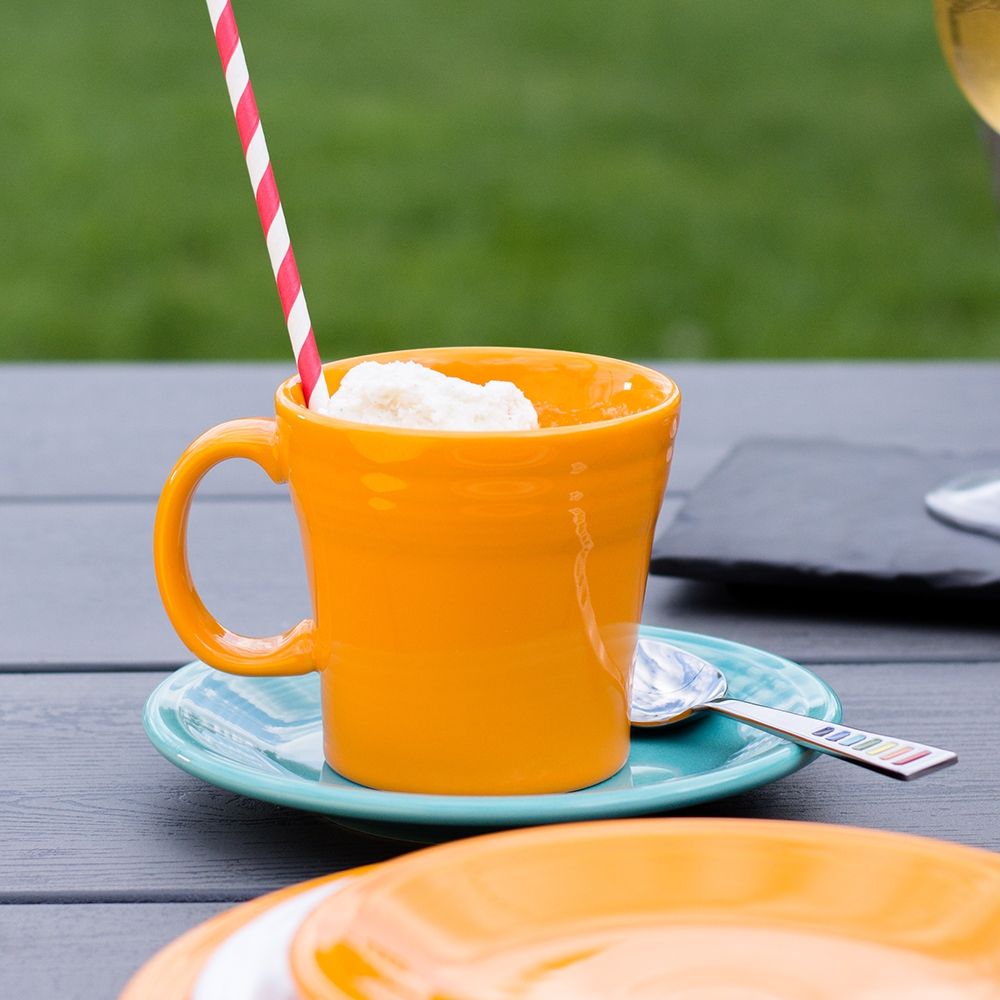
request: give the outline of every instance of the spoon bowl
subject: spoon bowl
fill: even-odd
[[[705,704],[723,697],[727,690],[727,680],[720,670],[694,654],[660,641],[643,638],[639,640],[633,664],[632,687],[630,703],[630,723],[636,727],[660,727],[674,724],[688,719]]]

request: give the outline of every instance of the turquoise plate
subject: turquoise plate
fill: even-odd
[[[633,731],[631,753],[626,766],[606,782],[574,793],[513,796],[454,796],[385,792],[354,784],[331,770],[323,761],[318,677],[253,678],[224,674],[197,661],[177,671],[157,687],[147,702],[143,724],[156,749],[180,768],[219,787],[269,802],[345,818],[394,823],[500,827],[659,813],[738,793],[778,779],[808,764],[816,755],[782,739],[714,714],[670,729]],[[690,633],[643,626],[642,636],[668,641],[711,661],[727,674],[730,696],[812,716],[819,720],[840,721],[842,708],[835,692],[815,675],[793,662],[744,645]]]

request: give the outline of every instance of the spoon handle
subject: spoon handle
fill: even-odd
[[[785,738],[811,749],[831,755],[900,780],[910,780],[958,762],[958,754],[947,750],[823,721],[806,716],[732,699],[721,699],[706,703],[703,707]]]

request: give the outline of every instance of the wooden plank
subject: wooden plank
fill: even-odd
[[[200,432],[218,422],[241,416],[271,414],[274,387],[289,374],[288,364],[34,365],[0,365],[0,393],[15,412],[32,414],[15,433],[0,436],[0,497],[156,496],[177,454]],[[965,450],[990,447],[1000,438],[1000,363],[659,362],[654,364],[676,377],[685,397],[672,489],[690,490],[735,442],[751,436],[829,437],[843,440]],[[211,474],[202,487],[207,494],[272,494],[277,488],[248,463],[230,463]]]
[[[151,559],[152,502],[105,501],[100,503],[8,505],[0,521],[0,669],[172,668],[191,659],[166,619],[157,593]],[[994,657],[1000,643],[1000,624],[991,606],[946,605],[942,602],[901,601],[722,587],[653,578],[648,587],[645,618],[648,623],[725,636],[807,662],[891,659],[960,659]],[[194,505],[191,528],[192,567],[207,604],[227,626],[253,635],[282,631],[310,611],[296,520],[288,503],[217,500]],[[680,503],[668,501],[663,514],[668,520]]]
[[[190,901],[246,898],[318,874],[352,867],[398,854],[400,846],[359,837],[315,816],[264,804],[216,789],[177,771],[148,744],[141,723],[142,706],[161,674],[54,674],[0,676],[0,758],[6,763],[0,785],[0,841],[5,845],[0,864],[0,902],[105,900],[116,901],[169,899]]]
[[[118,995],[132,973],[162,946],[197,924],[231,906],[227,902],[201,904],[155,904],[16,905],[0,906],[0,936],[6,958],[0,965],[0,996],[13,1000],[111,1000]]]
[[[55,504],[8,505],[0,517],[0,559],[6,571],[0,574],[0,662],[19,669],[51,665],[179,665],[191,658],[175,635],[159,600],[152,564],[153,502],[108,502],[71,505]],[[199,503],[192,512],[190,538],[192,570],[208,604],[232,627],[259,634],[279,632],[310,612],[297,525],[289,502],[274,503]]]
[[[673,488],[689,491],[716,465],[733,445],[747,438],[764,436],[800,439],[824,439],[966,452],[992,448],[1000,437],[1000,363],[984,363],[728,362],[657,365],[675,373],[684,395]]]
[[[247,898],[300,880],[394,856],[406,845],[351,834],[327,820],[219,791],[171,766],[147,743],[140,724],[142,706],[159,675],[129,674],[11,675],[0,677],[0,758],[5,762],[0,794],[0,902],[106,900],[169,901]],[[995,682],[999,663],[828,665],[818,670],[841,694],[850,723],[955,749],[962,755],[960,766],[911,784],[897,783],[827,758],[773,785],[692,812],[701,814],[808,820],[899,830],[1000,850],[1000,801],[987,791],[995,786],[994,720],[1000,713],[1000,687]]]
[[[272,415],[274,387],[292,373],[288,364],[106,364],[0,365],[0,393],[15,412],[33,414],[14,434],[0,435],[0,497],[157,495],[172,464],[189,441],[214,424],[240,416]],[[205,491],[269,493],[276,489],[262,472],[246,462],[231,462],[205,480]]]

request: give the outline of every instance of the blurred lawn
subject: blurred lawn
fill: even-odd
[[[504,0],[486,5],[444,0],[238,0],[236,8],[322,353],[328,357],[408,345],[484,342],[556,346],[632,356],[1000,356],[1000,243],[988,169],[978,132],[937,51],[929,0],[804,4],[799,0]],[[203,2],[7,0],[0,37],[0,330],[0,358],[286,358],[281,320]]]

